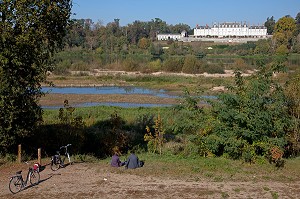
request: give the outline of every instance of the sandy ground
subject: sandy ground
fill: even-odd
[[[16,194],[11,194],[8,188],[9,178],[21,166],[25,169],[27,165],[12,166],[6,165],[0,167],[0,198],[10,199],[11,198],[98,198],[114,198],[118,199],[129,198],[160,198],[164,199],[195,198],[265,198],[293,198],[297,199],[300,198],[300,181],[292,184],[288,183],[267,181],[259,182],[252,180],[245,182],[232,181],[226,182],[213,182],[199,179],[200,181],[154,177],[147,175],[141,175],[141,173],[147,173],[147,166],[133,170],[126,170],[123,168],[111,168],[108,164],[90,163],[75,163],[55,172],[50,169],[50,166],[46,166],[44,170],[40,172],[41,180],[40,184],[26,189]]]

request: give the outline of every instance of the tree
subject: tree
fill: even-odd
[[[273,73],[281,70],[282,63],[275,63],[279,65],[270,69],[262,64],[263,62],[259,63],[260,70],[248,80],[243,78],[240,72],[236,72],[235,81],[235,85],[230,88],[232,92],[221,94],[216,102],[212,102],[213,107],[212,114],[215,118],[215,124],[212,124],[213,128],[209,134],[205,139],[208,148],[217,155],[227,154],[233,158],[245,157],[247,160],[252,159],[249,155],[266,155],[271,146],[276,146],[283,148],[286,143],[286,135],[291,124],[291,119],[287,110],[286,98],[282,88],[272,77]]]
[[[181,23],[175,25],[174,26],[172,25],[170,25],[170,29],[171,33],[182,33],[180,32],[185,31],[189,32],[191,29],[189,25]]]
[[[0,6],[0,33],[1,37],[0,46],[0,139],[0,146],[1,150],[6,151],[14,144],[32,133],[37,125],[41,118],[42,111],[38,104],[38,101],[42,94],[41,89],[41,82],[45,81],[47,71],[51,70],[50,59],[56,51],[62,47],[63,41],[68,25],[72,5],[70,0],[42,0],[38,1],[26,0],[10,1],[12,0],[2,0]]]
[[[276,23],[274,28],[274,32],[273,39],[275,40],[276,44],[277,47],[282,45],[286,45],[289,49],[290,48],[292,44],[292,40],[296,27],[295,21],[293,18],[289,17],[281,17]]]
[[[300,34],[300,12],[296,15],[295,19],[296,25],[296,29],[295,34],[296,36]]]
[[[140,39],[143,38],[148,38],[148,34],[146,28],[146,23],[144,22],[138,21],[134,21],[133,23],[128,25],[127,32],[127,36],[129,40],[132,44],[137,44]]]
[[[138,47],[142,49],[148,49],[150,45],[150,41],[146,38],[141,38],[138,43]]]
[[[86,34],[84,27],[84,19],[73,19],[70,23],[70,28],[68,33],[66,37],[65,38],[67,44],[69,48],[77,46],[75,47],[81,46],[83,47],[84,45]]]
[[[162,124],[162,120],[160,116],[160,114],[159,113],[155,121],[155,125],[154,128],[155,132],[153,134],[149,126],[146,126],[146,133],[144,136],[144,141],[149,142],[147,143],[148,151],[154,153],[159,152],[160,156],[162,154],[162,150],[165,139],[164,138],[164,133],[165,135],[164,129]]]
[[[285,88],[285,92],[287,96],[288,107],[289,113],[292,117],[293,123],[292,128],[287,137],[288,141],[288,152],[287,150],[288,155],[297,156],[300,152],[300,97],[299,99],[300,91],[300,75],[298,72],[298,74],[291,78],[290,79],[287,83]]]
[[[267,33],[271,35],[272,34],[273,34],[274,29],[275,25],[275,21],[273,16],[270,18],[268,17],[266,22],[264,24],[267,29]]]

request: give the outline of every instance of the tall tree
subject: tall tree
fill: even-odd
[[[277,48],[283,45],[284,45],[288,48],[290,48],[292,44],[292,41],[294,33],[296,29],[296,24],[294,19],[290,17],[281,17],[276,23],[274,29],[274,34],[273,39],[275,40]]]
[[[300,97],[299,99],[300,93],[300,75],[299,73],[296,75],[291,77],[289,81],[287,82],[285,90],[287,97],[288,106],[289,114],[292,116],[293,124],[288,136],[287,136],[289,143],[289,150],[290,148],[289,155],[295,156],[300,153]]]
[[[82,46],[83,47],[85,42],[86,32],[84,28],[84,19],[73,19],[70,24],[70,29],[66,37],[65,37],[68,47]]]
[[[181,33],[183,31],[189,32],[191,29],[189,25],[181,23],[175,25],[174,26],[172,25],[170,25],[170,29],[171,33]]]
[[[296,29],[295,34],[296,36],[300,34],[300,12],[296,15],[295,19],[296,25]]]
[[[271,35],[272,34],[273,34],[274,29],[275,25],[275,21],[273,16],[270,18],[268,17],[266,22],[264,24],[267,29],[267,33]]]
[[[41,117],[42,111],[38,104],[38,100],[42,94],[41,89],[41,84],[45,79],[47,71],[51,69],[49,60],[58,49],[62,47],[63,39],[66,33],[72,5],[70,0],[41,0],[37,1],[27,0],[2,0],[0,4],[0,106],[0,150],[7,151],[15,143],[21,141],[21,139],[29,135],[33,131]]]

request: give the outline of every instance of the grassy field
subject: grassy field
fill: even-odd
[[[231,160],[220,157],[219,158],[207,157],[186,157],[167,154],[161,156],[144,153],[139,155],[140,160],[145,160],[146,164],[151,166],[147,170],[147,174],[143,175],[148,175],[179,178],[186,180],[197,181],[204,179],[217,182],[257,180],[259,181],[270,180],[292,183],[300,180],[300,158],[286,160],[285,167],[278,169],[273,164],[269,164],[264,158],[258,159],[256,164],[249,164],[239,160]]]

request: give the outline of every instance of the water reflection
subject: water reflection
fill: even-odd
[[[162,89],[158,90],[154,90],[136,87],[132,87],[128,86],[124,87],[108,86],[101,87],[42,87],[42,91],[46,93],[61,94],[95,94],[99,95],[112,94],[122,94],[126,95],[135,94],[145,94],[163,98],[180,98],[183,96],[179,96],[166,94],[166,91]],[[161,107],[172,106],[172,104],[156,104],[144,103],[140,104],[140,103],[107,102],[84,102],[86,103],[80,103],[72,106],[77,107],[81,107],[104,106],[115,106],[127,108],[134,107]],[[203,100],[208,99],[216,99],[216,96],[197,96],[198,98]],[[42,106],[42,108],[47,109],[56,109],[63,108],[63,106]]]

